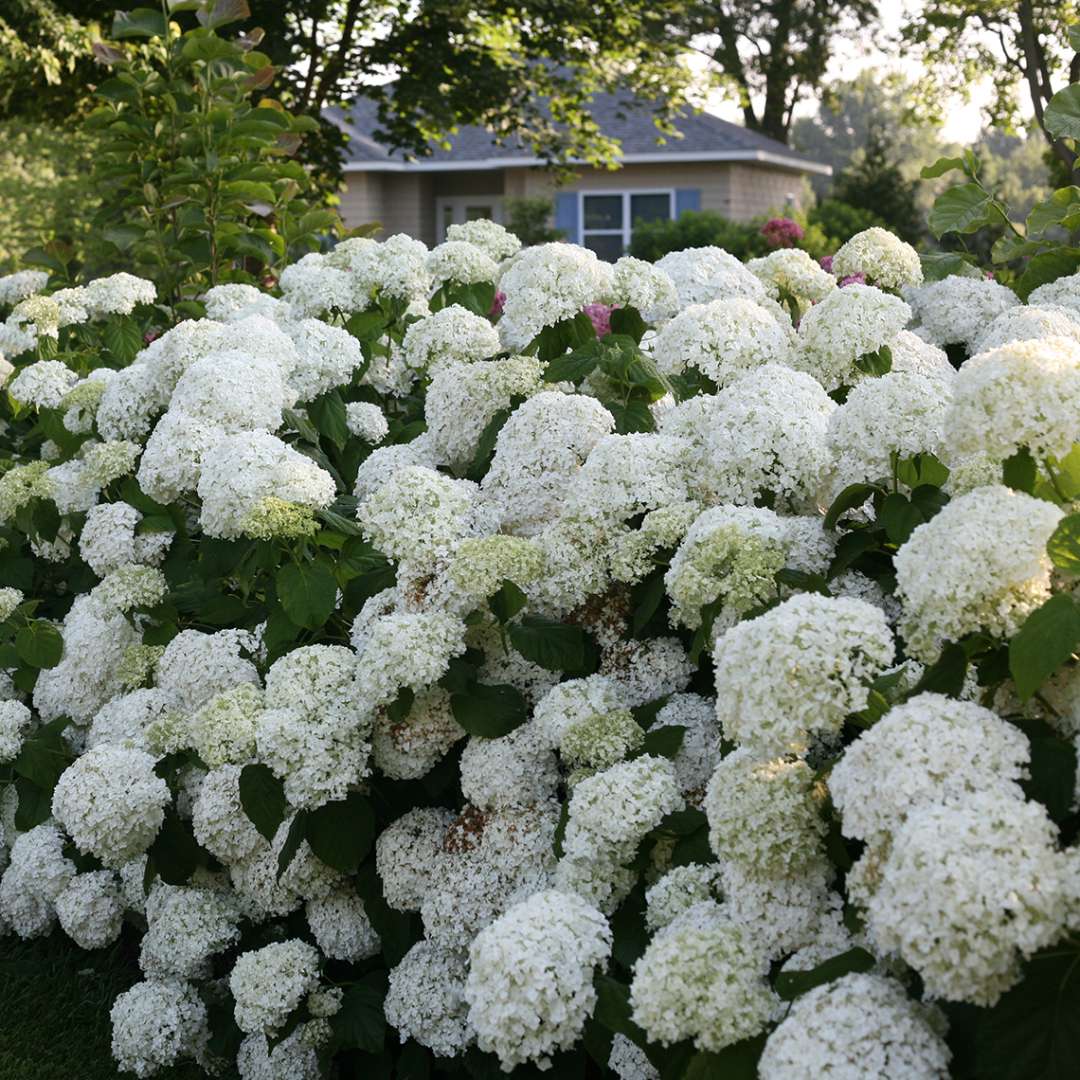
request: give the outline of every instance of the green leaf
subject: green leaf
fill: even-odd
[[[927,252],[919,254],[925,281],[929,282],[941,280],[949,276],[964,276],[982,278],[982,272],[963,255],[953,252]]]
[[[1043,117],[1043,126],[1048,133],[1056,138],[1080,139],[1080,84],[1073,84],[1063,89],[1054,95],[1046,106]]]
[[[383,1049],[386,1027],[383,1005],[385,991],[370,974],[362,981],[354,984],[346,990],[343,996],[340,1010],[331,1018],[330,1023],[340,1045],[346,1049],[353,1049],[372,1054],[379,1054]]]
[[[1029,493],[1034,491],[1037,475],[1037,465],[1027,448],[1023,447],[1003,462],[1002,473],[1003,483],[1014,490]]]
[[[14,820],[15,828],[21,832],[27,831],[48,820],[51,815],[52,791],[44,789],[23,776],[16,776],[14,784],[18,800]]]
[[[964,685],[968,662],[966,653],[962,646],[954,643],[946,646],[935,663],[927,668],[918,682],[907,694],[908,699],[924,692],[931,692],[953,697],[959,697]]]
[[[283,846],[279,854],[276,877],[278,881],[288,868],[305,838],[308,811],[298,810],[291,823]]]
[[[611,333],[626,335],[632,338],[636,345],[640,343],[647,329],[647,325],[637,309],[631,306],[613,308],[610,318]]]
[[[349,438],[349,432],[346,420],[346,408],[339,391],[333,390],[307,403],[306,408],[310,420],[321,434],[327,438],[340,450],[345,446]]]
[[[1071,655],[1080,641],[1080,610],[1070,596],[1058,593],[1029,615],[1009,644],[1009,667],[1021,700],[1027,701],[1039,688]]]
[[[826,579],[820,575],[788,567],[785,567],[775,573],[774,579],[778,584],[790,588],[810,592],[815,592],[825,596],[831,596]]]
[[[73,755],[58,730],[46,725],[25,741],[13,765],[14,772],[32,783],[50,796],[60,776],[73,760]]]
[[[1014,290],[1021,299],[1026,302],[1031,292],[1038,287],[1074,273],[1080,268],[1080,249],[1069,247],[1058,247],[1047,252],[1034,256],[1028,263],[1024,271],[1014,284]]]
[[[1030,747],[1029,776],[1020,782],[1025,794],[1045,806],[1052,820],[1060,824],[1070,813],[1076,787],[1077,751],[1072,741],[1061,736],[1042,719],[1013,718],[1012,722],[1024,732],[1028,739]]]
[[[37,669],[49,669],[58,665],[63,655],[64,645],[61,633],[52,623],[42,619],[35,619],[21,628],[15,636],[15,646],[18,656],[25,663]]]
[[[922,485],[928,485],[940,488],[947,480],[951,471],[932,453],[924,452],[896,461],[896,473],[898,481],[913,489]]]
[[[465,474],[466,478],[478,482],[483,479],[490,465],[495,449],[497,437],[512,412],[513,406],[509,408],[502,409],[495,413],[485,426],[478,441],[476,450],[472,461]]]
[[[525,593],[513,582],[509,580],[504,580],[499,590],[488,599],[488,606],[499,622],[505,624],[525,607],[527,600]]]
[[[758,1073],[758,1063],[764,1048],[766,1036],[762,1034],[730,1045],[719,1051],[699,1051],[695,1053],[681,1074],[681,1080],[756,1080]]]
[[[936,199],[928,218],[929,227],[937,239],[947,233],[971,233],[986,225],[1007,223],[1007,218],[1001,206],[977,182],[951,187]]]
[[[110,37],[117,40],[140,37],[164,37],[167,33],[167,20],[161,11],[148,8],[137,8],[129,12],[115,12]]]
[[[812,989],[852,973],[861,973],[871,970],[877,961],[868,951],[859,947],[854,947],[825,961],[808,971],[795,971],[778,974],[775,981],[775,992],[784,1000],[790,1001]]]
[[[125,366],[131,362],[144,346],[143,336],[137,324],[131,318],[118,318],[107,321],[102,332],[104,344],[111,355],[120,365]]]
[[[673,759],[681,749],[686,733],[686,727],[681,725],[664,725],[666,726],[651,729],[646,734],[637,756],[649,755]]]
[[[259,832],[268,842],[272,842],[287,813],[288,808],[282,781],[276,777],[267,765],[259,763],[244,766],[239,777],[239,799],[244,812]]]
[[[975,1041],[975,1075],[981,1080],[1075,1080],[1077,1063],[1080,1059],[1080,950],[1072,943],[1055,946],[1029,960],[1023,981],[1004,994],[994,1006],[980,1012]]]
[[[346,874],[355,873],[371,848],[375,833],[375,816],[369,800],[358,792],[352,792],[344,800],[330,802],[310,812],[307,817],[305,836],[315,855],[327,865]]]
[[[629,987],[606,974],[597,974],[594,979],[597,1000],[593,1015],[598,1022],[610,1031],[624,1036],[643,1049],[648,1041],[644,1032],[632,1019]]]
[[[1070,186],[1055,190],[1048,198],[1037,204],[1030,211],[1026,220],[1026,231],[1029,236],[1037,235],[1054,226],[1063,226],[1071,231],[1080,221],[1080,187]]]
[[[830,529],[835,528],[838,521],[843,514],[862,505],[873,495],[881,489],[874,485],[863,483],[854,483],[846,487],[839,493],[830,506],[824,518],[824,527]]]
[[[279,569],[276,578],[277,593],[283,608],[290,619],[299,626],[312,630],[320,628],[334,610],[337,593],[337,581],[329,565],[320,558],[310,562],[290,563]]]
[[[1071,514],[1061,520],[1047,543],[1047,551],[1055,567],[1070,574],[1080,574],[1080,514]]]
[[[509,627],[510,641],[520,654],[527,659],[550,671],[578,674],[588,674],[595,650],[582,627],[574,624],[565,624],[540,616],[524,616],[520,622]]]
[[[615,419],[615,429],[617,434],[626,434],[651,432],[655,430],[655,420],[647,402],[639,399],[635,399],[625,403],[608,401],[602,402]]]
[[[880,376],[888,373],[892,366],[892,354],[888,345],[882,345],[877,351],[863,354],[856,357],[855,365],[860,371],[872,376]]]
[[[204,853],[193,836],[189,825],[180,818],[174,807],[170,806],[165,811],[163,824],[149,850],[149,855],[160,878],[168,885],[180,886],[186,884],[200,864],[205,861]]]
[[[632,632],[635,637],[647,626],[659,608],[666,595],[665,574],[661,569],[645,579],[636,586],[633,593],[634,605],[632,620]]]
[[[964,170],[965,166],[964,159],[959,157],[948,157],[942,156],[933,163],[922,167],[920,174],[922,179],[934,179],[954,170]]]
[[[469,734],[489,738],[497,738],[508,734],[526,721],[529,714],[528,706],[521,692],[512,686],[503,684],[493,685],[473,683],[466,692],[451,693],[451,708],[455,719]]]
[[[594,370],[598,361],[597,352],[584,350],[580,352],[569,353],[558,357],[549,362],[542,375],[543,381],[550,383],[567,382],[578,383]]]
[[[889,540],[896,545],[903,545],[916,527],[924,522],[924,517],[918,508],[911,503],[908,498],[901,494],[894,492],[884,498],[876,519],[883,527]]]
[[[190,62],[200,61],[207,62],[237,57],[239,51],[235,45],[215,35],[206,34],[198,36],[192,34],[185,40],[181,53],[184,59]]]

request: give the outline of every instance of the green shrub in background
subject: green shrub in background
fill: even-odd
[[[678,219],[641,222],[635,226],[629,252],[633,256],[654,262],[669,252],[695,247],[719,246],[738,258],[743,259],[766,254],[769,248],[760,232],[760,222],[735,222],[714,211],[685,211]]]
[[[519,238],[526,247],[564,239],[565,235],[563,230],[553,228],[550,224],[553,213],[553,201],[540,195],[536,197],[508,198],[504,201],[507,228]]]
[[[837,198],[824,198],[808,213],[808,222],[819,230],[819,234],[824,237],[825,250],[821,254],[832,254],[841,245],[857,233],[873,226],[885,227],[886,222],[871,210],[852,205]]]
[[[84,272],[92,276],[123,265],[156,282],[160,299],[173,306],[218,283],[260,281],[319,246],[324,235],[340,230],[336,212],[316,205],[312,182],[301,163],[289,159],[317,122],[309,116],[292,116],[276,99],[259,96],[272,85],[277,70],[257,47],[263,32],[256,30],[230,40],[218,35],[218,29],[247,15],[247,5],[210,0],[179,0],[170,4],[169,12],[196,11],[200,25],[184,33],[160,11],[143,8],[117,13],[112,26],[112,42],[95,45],[96,57],[112,71],[95,90],[99,103],[86,122],[99,141],[92,183],[103,199],[93,222],[101,237]],[[69,268],[55,257],[43,261],[54,271],[65,275]]]
[[[90,178],[95,146],[94,138],[76,125],[64,126],[15,120],[0,123],[0,273],[11,272],[27,248],[56,242],[68,251],[68,257],[82,261],[92,216],[99,202]]]

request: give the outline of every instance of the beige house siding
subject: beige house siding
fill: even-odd
[[[432,245],[436,240],[436,207],[439,197],[497,195],[507,198],[536,197],[554,198],[557,191],[698,189],[701,209],[714,211],[734,220],[744,221],[774,211],[782,211],[789,203],[799,207],[806,201],[808,186],[800,173],[766,165],[727,162],[682,164],[630,164],[615,170],[585,169],[558,188],[553,175],[540,167],[432,172],[348,172],[341,198],[341,213],[348,227],[379,220],[383,227],[383,237],[402,231]]]

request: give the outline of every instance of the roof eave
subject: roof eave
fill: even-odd
[[[620,155],[619,160],[620,165],[676,163],[743,162],[773,165],[794,172],[831,176],[833,171],[829,165],[767,150],[732,150],[709,152],[662,152]],[[362,161],[345,162],[343,172],[442,172],[494,170],[498,169],[538,167],[547,164],[542,158],[524,157],[489,158],[461,161],[446,160],[405,162],[396,160]],[[591,163],[581,160],[573,160],[569,164],[587,167]]]

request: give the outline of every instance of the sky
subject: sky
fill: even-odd
[[[867,68],[900,71],[913,78],[921,74],[922,68],[918,61],[901,55],[896,48],[879,48],[867,39],[861,42],[845,42],[830,62],[826,82],[850,79]],[[971,143],[976,140],[983,125],[982,110],[991,98],[992,88],[989,79],[971,88],[969,100],[955,99],[949,102],[942,134],[947,142]],[[879,0],[878,8],[884,40],[895,36],[905,15],[921,7],[919,0]],[[709,97],[707,105],[709,111],[736,122],[741,122],[741,113],[736,103],[719,91]],[[814,115],[817,103],[811,99],[802,101],[796,108],[796,116]]]

